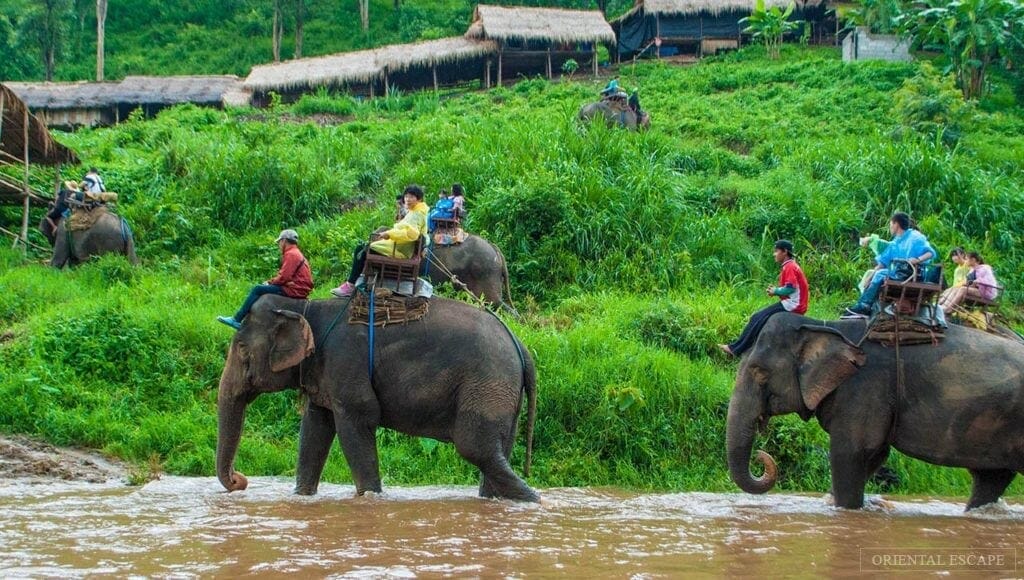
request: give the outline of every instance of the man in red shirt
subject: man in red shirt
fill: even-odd
[[[262,296],[266,294],[284,295],[292,298],[305,299],[313,289],[313,282],[310,266],[298,247],[298,233],[292,229],[286,229],[281,232],[276,241],[282,254],[282,263],[277,276],[261,285],[254,286],[239,311],[233,317],[218,316],[217,320],[237,330],[255,302]]]
[[[801,315],[807,311],[809,296],[807,279],[793,257],[793,244],[787,240],[778,240],[774,246],[774,260],[781,265],[778,286],[766,288],[767,296],[779,297],[779,301],[757,312],[753,315],[738,339],[731,344],[720,344],[719,348],[728,355],[737,357],[754,345],[759,334],[770,317],[776,313],[789,311]]]

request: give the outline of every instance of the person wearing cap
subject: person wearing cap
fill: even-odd
[[[925,235],[912,227],[909,215],[902,212],[895,212],[889,220],[889,229],[894,238],[876,258],[875,271],[869,284],[861,294],[856,304],[846,309],[849,313],[859,316],[870,316],[883,284],[889,276],[889,268],[895,260],[904,260],[915,266],[929,263],[937,254]]]
[[[430,209],[424,201],[424,190],[418,185],[408,185],[404,190],[405,205],[408,210],[407,214],[390,228],[374,234],[374,242],[361,244],[354,250],[352,267],[349,278],[340,286],[331,290],[332,296],[347,297],[354,293],[355,285],[364,269],[367,250],[377,254],[407,259],[412,257],[417,240],[428,235],[427,218]]]
[[[807,279],[794,258],[792,242],[786,240],[777,240],[774,245],[774,259],[781,267],[777,286],[766,287],[766,294],[771,297],[778,297],[779,301],[755,313],[751,318],[738,339],[732,343],[718,345],[722,351],[731,356],[740,356],[754,344],[759,334],[771,316],[781,312],[806,313],[809,301],[809,293]]]
[[[230,317],[218,316],[217,320],[237,330],[255,302],[262,296],[266,294],[282,295],[293,298],[302,299],[307,298],[313,287],[313,280],[309,264],[298,247],[298,233],[292,229],[286,229],[281,232],[275,241],[280,249],[282,256],[282,263],[277,276],[259,285],[254,286],[241,307],[236,314]]]

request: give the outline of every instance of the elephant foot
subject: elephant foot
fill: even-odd
[[[318,486],[296,486],[294,493],[301,496],[312,496],[317,494],[318,490]]]

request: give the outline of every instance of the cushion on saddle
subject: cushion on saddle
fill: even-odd
[[[90,229],[99,219],[109,212],[106,206],[101,205],[91,208],[82,207],[74,209],[67,221],[67,229],[70,231],[78,231]]]
[[[387,325],[402,324],[422,319],[427,313],[429,308],[429,299],[415,296],[401,296],[388,289],[378,287],[373,291],[374,309],[374,326],[382,327]],[[356,292],[349,307],[349,324],[358,324],[369,325],[369,312],[370,296],[365,292]]]
[[[945,336],[941,326],[926,324],[918,320],[906,318],[878,317],[868,330],[867,339],[889,346],[900,345],[935,344]]]

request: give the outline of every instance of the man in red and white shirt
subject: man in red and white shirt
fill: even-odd
[[[216,320],[237,330],[241,327],[241,323],[257,300],[265,294],[283,295],[291,298],[306,299],[313,288],[313,283],[310,265],[303,255],[298,246],[298,233],[292,229],[287,229],[282,231],[275,241],[282,253],[282,263],[277,276],[259,285],[254,286],[241,307],[234,316],[218,316]]]
[[[778,302],[757,312],[753,315],[738,339],[730,344],[720,344],[719,348],[731,356],[739,356],[754,345],[759,334],[771,316],[780,312],[806,313],[809,300],[809,295],[807,279],[793,256],[793,244],[787,240],[778,240],[774,246],[774,260],[781,265],[778,286],[766,288],[766,295],[780,298]]]

